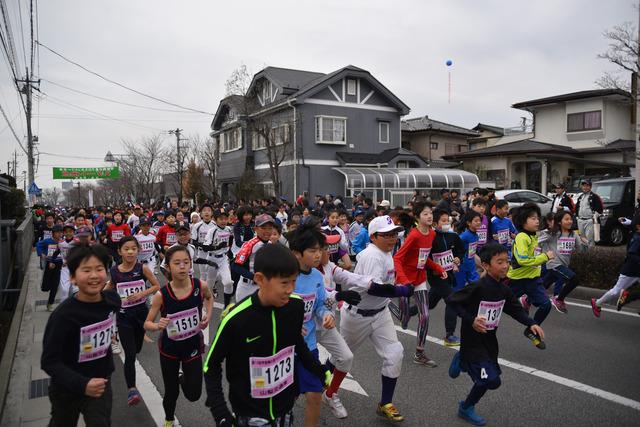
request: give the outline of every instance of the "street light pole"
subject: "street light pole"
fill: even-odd
[[[181,139],[180,137],[183,130],[179,128],[174,129],[176,130],[170,130],[168,133],[176,136],[177,161],[177,169],[178,177],[179,191],[178,204],[181,205],[183,197],[183,163],[181,155],[181,145],[180,143]]]

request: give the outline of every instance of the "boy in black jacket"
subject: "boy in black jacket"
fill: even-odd
[[[294,372],[294,353],[299,359],[305,368],[318,377],[327,386],[331,375],[314,357],[308,348],[301,333],[304,314],[304,303],[300,297],[292,295],[299,270],[298,262],[290,250],[281,245],[266,245],[256,252],[254,267],[255,271],[254,280],[259,286],[258,291],[238,302],[224,317],[219,327],[204,365],[204,371],[207,394],[206,405],[210,407],[217,426],[276,426],[283,427],[293,425],[292,409],[298,393]],[[233,412],[229,411],[224,396],[222,384],[222,361],[226,359],[226,376],[229,383],[229,398]]]
[[[458,416],[475,425],[486,425],[486,420],[475,413],[475,406],[488,389],[497,389],[501,383],[500,376],[501,372],[498,362],[498,345],[496,330],[499,325],[501,316],[504,312],[532,330],[536,334],[544,339],[544,332],[527,314],[513,295],[509,287],[501,283],[506,277],[510,265],[506,247],[492,241],[480,251],[482,266],[486,273],[479,281],[470,284],[450,296],[447,301],[462,319],[460,351],[453,358],[449,371],[450,377],[455,378],[463,371],[467,372],[472,379],[474,384],[466,400],[459,402]]]
[[[111,426],[112,391],[109,381],[114,368],[111,347],[111,339],[114,333],[116,316],[121,304],[119,296],[111,291],[102,291],[107,281],[107,266],[110,261],[108,250],[100,245],[91,246],[81,245],[70,250],[67,260],[71,280],[78,288],[77,294],[63,301],[50,316],[44,334],[41,367],[51,378],[49,397],[51,404],[51,427],[76,425],[81,412],[88,426]]]

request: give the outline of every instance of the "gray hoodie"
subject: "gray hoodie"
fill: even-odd
[[[569,234],[557,232],[558,233],[553,233],[548,230],[544,230],[539,233],[538,239],[538,243],[543,252],[550,251],[554,252],[555,258],[547,262],[546,267],[549,269],[554,269],[560,266],[568,267],[569,266],[572,253],[578,250],[582,250],[587,247],[582,241],[580,236],[572,230]]]

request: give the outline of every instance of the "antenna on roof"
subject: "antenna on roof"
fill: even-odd
[[[450,105],[451,101],[451,69],[449,68],[448,77],[448,102]],[[449,67],[451,67],[453,65],[453,61],[450,59],[449,58],[446,62],[446,66]]]

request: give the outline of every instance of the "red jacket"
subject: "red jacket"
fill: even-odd
[[[394,257],[394,264],[396,272],[396,282],[400,284],[412,284],[415,286],[419,285],[426,281],[426,269],[434,270],[439,276],[444,272],[443,268],[429,257],[433,240],[437,233],[431,229],[428,235],[423,235],[416,227],[410,231],[408,236]]]
[[[107,240],[111,243],[117,244],[123,237],[131,235],[131,231],[129,227],[125,222],[119,225],[113,223],[108,226],[106,232]]]
[[[163,248],[166,246],[170,246],[177,242],[176,231],[174,227],[168,224],[164,224],[164,225],[160,227],[156,236],[156,240]]]

